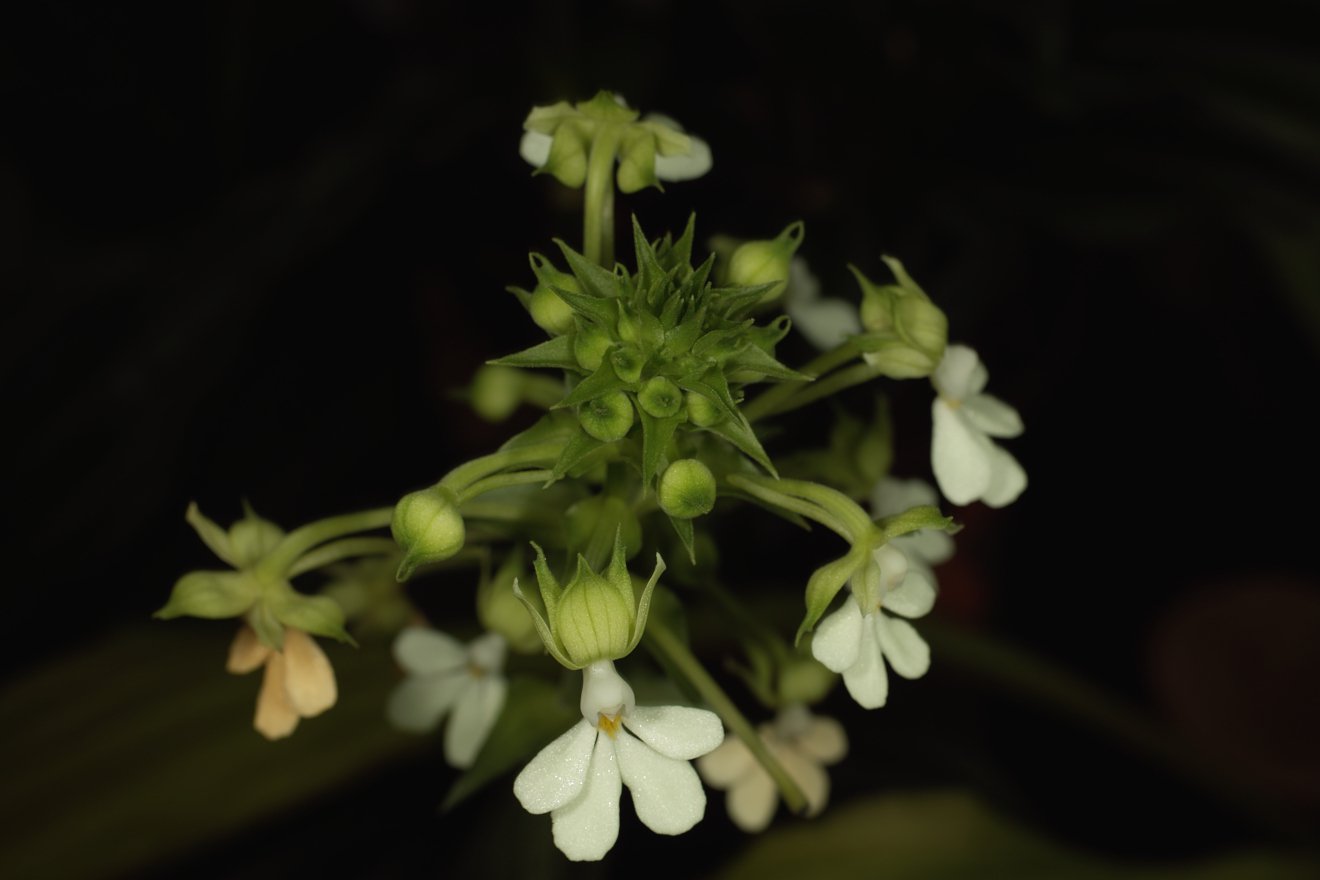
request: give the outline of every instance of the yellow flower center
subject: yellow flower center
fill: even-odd
[[[597,728],[611,737],[611,739],[615,738],[618,731],[622,723],[621,718],[622,712],[611,716],[602,713],[598,713],[598,717]]]

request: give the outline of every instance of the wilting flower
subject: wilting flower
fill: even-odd
[[[243,624],[230,648],[227,667],[230,673],[245,674],[265,665],[264,677],[258,696],[254,721],[254,728],[268,739],[280,739],[292,734],[300,719],[318,715],[333,706],[337,698],[336,680],[329,660],[313,638],[304,631],[290,627],[284,628],[282,649],[276,650],[265,644],[251,627]]]
[[[466,646],[445,633],[420,627],[412,627],[401,631],[394,644],[396,662],[408,673],[408,678],[397,686],[388,703],[387,714],[392,724],[403,730],[419,733],[434,730],[447,714],[451,714],[445,734],[444,749],[447,762],[454,767],[463,768],[471,766],[503,708],[507,694],[507,682],[502,673],[506,651],[504,637],[488,632]]]
[[[782,708],[774,722],[761,725],[758,732],[766,746],[806,796],[809,816],[817,815],[827,804],[829,792],[829,776],[823,768],[840,760],[847,754],[848,744],[843,727],[834,719],[814,716],[800,703]],[[697,767],[705,781],[714,788],[727,789],[726,807],[731,818],[743,831],[758,832],[769,826],[779,799],[779,791],[773,779],[740,738],[730,733],[718,748],[698,760]]]
[[[1013,438],[1023,433],[1023,422],[1015,409],[997,398],[982,392],[989,374],[974,350],[964,345],[950,345],[930,378],[938,394],[933,404],[932,467],[941,491],[952,503],[964,505],[980,499],[992,507],[1002,507],[1014,501],[1028,485],[1025,472],[1013,456],[989,438]]]
[[[554,844],[573,861],[600,860],[613,846],[618,836],[621,787],[628,786],[638,818],[655,833],[674,835],[686,832],[703,817],[706,799],[698,775],[689,762],[719,746],[724,728],[714,712],[679,706],[637,707],[631,687],[616,673],[612,661],[602,659],[585,667],[580,707],[584,718],[540,751],[515,779],[514,792],[523,807],[533,814],[551,813]]]
[[[872,560],[852,578],[852,591],[839,609],[823,619],[817,628],[812,643],[813,656],[832,671],[842,673],[848,692],[864,708],[877,708],[885,704],[889,692],[885,661],[900,676],[910,679],[920,678],[929,670],[929,646],[907,621],[886,614],[884,609],[906,618],[918,618],[929,612],[935,600],[935,588],[920,570],[910,568],[904,555],[889,543],[874,551]]]

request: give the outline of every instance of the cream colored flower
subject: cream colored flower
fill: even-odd
[[[950,345],[930,379],[938,394],[933,404],[932,467],[941,491],[953,504],[964,505],[980,500],[992,507],[1001,507],[1013,502],[1027,487],[1027,475],[1015,458],[990,438],[1014,438],[1023,432],[1022,419],[1014,408],[983,391],[989,375],[975,351],[964,345]]]
[[[793,704],[781,710],[774,722],[761,725],[758,732],[766,746],[807,798],[809,816],[818,815],[828,802],[830,782],[824,767],[841,761],[849,748],[843,726],[831,718],[814,716],[801,704]],[[730,733],[717,749],[698,759],[697,768],[705,782],[713,788],[727,789],[726,806],[732,821],[745,832],[760,832],[770,825],[779,800],[779,791],[773,779],[740,738]]]
[[[265,665],[264,677],[258,696],[254,721],[254,728],[268,739],[275,740],[291,735],[301,718],[313,717],[332,707],[337,699],[337,687],[333,669],[327,657],[313,638],[304,631],[290,627],[285,627],[283,649],[277,651],[264,644],[250,626],[243,624],[229,650],[227,671],[237,674],[245,674]]]

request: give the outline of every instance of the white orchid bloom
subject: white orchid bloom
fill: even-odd
[[[989,438],[1014,438],[1023,432],[1023,423],[1016,410],[999,399],[982,392],[989,374],[974,350],[964,345],[950,345],[930,379],[938,394],[933,404],[932,467],[941,491],[953,504],[964,505],[980,500],[992,507],[1002,507],[1014,501],[1027,486],[1027,475],[1013,456]]]
[[[929,612],[935,600],[935,586],[919,568],[910,567],[904,554],[889,543],[873,551],[873,559],[852,579],[852,591],[839,609],[823,619],[817,628],[812,643],[812,656],[832,671],[842,673],[846,688],[857,703],[868,710],[884,706],[888,695],[888,680],[885,662],[900,676],[911,680],[922,676],[929,670],[930,658],[928,646],[908,621],[885,614],[884,609],[907,618],[918,618]]]
[[[601,860],[618,838],[621,786],[628,786],[638,818],[655,833],[674,835],[686,832],[703,817],[706,799],[698,775],[689,762],[720,745],[724,729],[717,715],[707,710],[677,706],[637,707],[632,689],[616,672],[611,660],[600,660],[585,667],[580,707],[584,718],[540,751],[514,780],[514,793],[524,808],[534,814],[551,813],[554,843],[571,861]]]
[[[254,728],[269,740],[291,736],[301,719],[318,715],[333,706],[337,699],[337,686],[332,666],[315,639],[302,630],[286,626],[282,650],[274,650],[264,643],[249,625],[243,624],[231,646],[227,662],[227,671],[243,675],[264,665],[265,669],[254,716]]]
[[[457,769],[471,766],[502,710],[507,696],[507,682],[502,674],[507,646],[503,636],[490,632],[465,645],[447,634],[423,627],[410,627],[400,633],[393,646],[395,659],[409,676],[395,688],[388,703],[387,716],[393,725],[405,731],[421,733],[435,729],[446,715],[452,713],[445,733],[444,748],[446,761]]]
[[[871,493],[871,507],[873,516],[880,518],[897,515],[915,506],[939,506],[939,497],[935,489],[923,480],[917,479],[903,480],[886,476],[876,484]],[[890,539],[890,544],[902,552],[907,560],[909,569],[918,568],[932,583],[936,583],[932,568],[948,560],[954,552],[954,541],[947,532],[935,529],[923,529]]]
[[[783,307],[793,322],[793,326],[815,347],[822,350],[832,349],[849,337],[861,333],[862,329],[856,304],[839,298],[820,297],[820,281],[811,273],[805,260],[795,256],[790,264],[788,284],[782,300]]]
[[[847,754],[848,742],[842,725],[830,718],[814,716],[801,703],[782,708],[774,722],[760,725],[758,732],[766,746],[806,796],[809,816],[818,815],[828,802],[830,782],[824,767],[840,761]],[[733,822],[742,830],[753,833],[762,831],[770,824],[779,801],[779,790],[771,776],[739,737],[730,733],[718,748],[698,760],[697,767],[706,784],[718,789],[727,789],[726,807]]]

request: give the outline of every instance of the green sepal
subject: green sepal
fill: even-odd
[[[894,257],[883,254],[881,258],[898,281],[900,286],[929,300],[929,296],[906,271],[901,261]]]
[[[563,335],[554,337],[516,353],[486,362],[490,365],[525,368],[555,368],[581,373],[583,369],[578,362],[573,352],[571,335]]]
[[[648,618],[654,589],[660,577],[666,569],[666,565],[662,557],[657,552],[655,568],[642,592],[637,604],[634,630],[625,655],[632,652],[638,644],[644,632]]]
[[[626,389],[630,383],[618,376],[608,357],[597,370],[587,376],[580,382],[561,400],[553,405],[552,409],[562,409],[579,405],[610,393]]]
[[[524,288],[513,285],[505,286],[506,292],[513,294],[518,300],[523,308],[530,311],[531,305],[531,293]]]
[[[795,635],[794,646],[798,644],[806,633],[812,630],[849,579],[869,558],[870,550],[863,544],[857,544],[844,556],[825,564],[814,571],[808,582],[804,597],[807,611]]]
[[[573,120],[566,120],[556,128],[546,162],[533,174],[549,173],[564,185],[570,188],[580,188],[584,183],[586,178],[588,155],[591,139],[584,126]]]
[[[472,764],[451,786],[441,805],[443,811],[450,810],[503,775],[527,762],[533,755],[581,718],[578,708],[567,703],[556,686],[546,681],[519,676],[510,680],[503,710]]]
[[[635,214],[631,217],[635,256],[637,271],[634,278],[638,288],[642,290],[648,290],[662,278],[666,277],[667,271],[659,263],[656,251],[646,237]]]
[[[750,286],[728,287],[718,287],[710,289],[709,294],[716,312],[731,320],[739,320],[760,303],[769,292],[779,285],[778,281]]]
[[[671,268],[689,266],[691,262],[692,248],[695,238],[695,213],[690,213],[683,233],[677,240],[670,242],[666,240],[666,246],[661,249],[659,256],[665,266]]]
[[[642,468],[643,485],[650,486],[659,470],[661,461],[677,427],[685,419],[682,414],[666,418],[657,418],[649,414],[642,407],[637,407],[643,431]]]
[[[572,272],[582,287],[584,295],[608,302],[619,297],[619,278],[612,272],[588,260],[560,239],[555,239],[555,243],[559,246]],[[563,296],[563,292],[556,288],[556,292]],[[566,301],[573,303],[565,297]]]
[[[607,444],[591,436],[579,428],[578,432],[573,437],[565,446],[553,468],[554,480],[561,479],[565,476],[576,471],[591,456]]]
[[[220,526],[202,514],[196,502],[190,502],[185,515],[185,520],[196,532],[205,545],[220,559],[235,568],[240,567],[231,547],[228,533]]]
[[[925,505],[911,508],[901,513],[877,521],[877,528],[887,540],[922,529],[937,529],[953,534],[962,528],[954,522],[953,518],[942,515],[936,506]]]
[[[355,645],[356,643],[344,627],[345,618],[341,606],[330,597],[322,595],[310,596],[298,592],[289,585],[282,589],[273,590],[264,603],[272,616],[285,626]]]
[[[527,597],[520,587],[519,582],[515,579],[513,589],[515,596],[524,603],[532,619],[537,632],[548,653],[563,666],[571,670],[581,669],[584,664],[575,664],[567,657],[559,647],[542,611]]]
[[[587,293],[569,290],[561,286],[552,286],[552,290],[580,317],[600,325],[609,327],[614,322],[617,309],[617,301],[611,298],[603,298]]]
[[[615,590],[625,598],[630,609],[634,608],[635,598],[632,583],[632,579],[627,567],[627,553],[625,544],[622,538],[622,525],[616,527],[611,559],[606,574],[606,579]]]
[[[257,599],[260,591],[259,583],[249,574],[232,571],[196,571],[185,574],[177,581],[166,604],[152,615],[159,619],[170,619],[182,616],[189,616],[208,619],[220,619],[240,616],[250,609]]]
[[[695,537],[693,520],[676,518],[671,516],[669,520],[687,552],[689,561],[694,565],[696,564]]]
[[[247,614],[246,619],[262,643],[273,650],[278,651],[283,651],[285,629],[283,625],[276,619],[265,602],[258,602]]]
[[[242,503],[244,510],[244,517],[233,524],[228,531],[228,542],[229,550],[237,562],[237,568],[249,568],[255,565],[268,555],[283,539],[285,535],[284,531],[273,523],[257,515],[245,499]]]
[[[742,369],[751,371],[773,379],[804,382],[811,381],[812,377],[801,373],[782,364],[755,343],[745,345],[740,351],[725,363],[726,370]]]
[[[626,137],[620,145],[618,157],[619,164],[616,177],[620,191],[626,194],[636,192],[652,186],[662,190],[655,173],[656,139],[654,135],[645,131],[638,131],[631,136]]]

